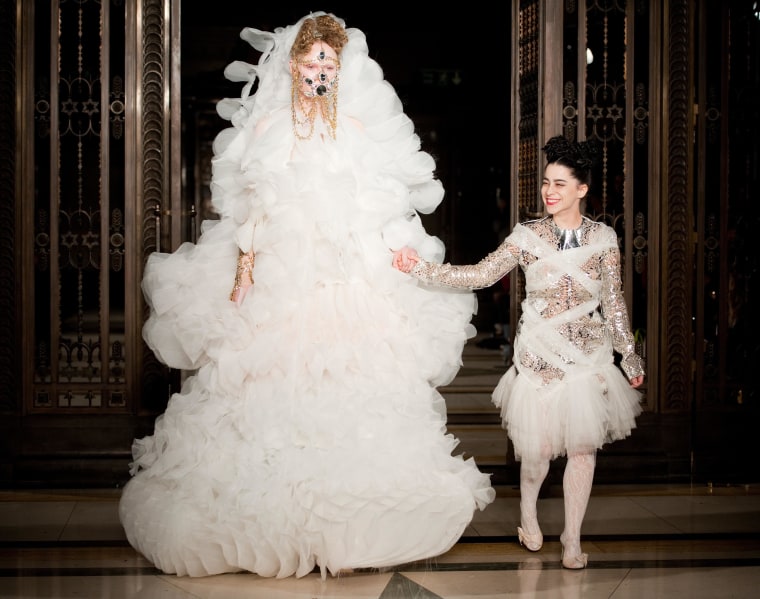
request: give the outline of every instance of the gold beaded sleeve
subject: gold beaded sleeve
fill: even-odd
[[[414,276],[425,282],[453,288],[474,290],[488,287],[498,281],[518,264],[519,248],[511,244],[507,239],[496,249],[476,264],[472,265],[453,265],[449,263],[439,264],[420,260],[411,271]]]

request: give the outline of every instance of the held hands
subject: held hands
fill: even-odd
[[[406,246],[393,252],[393,259],[392,263],[393,267],[408,274],[420,260],[418,253],[415,249]]]
[[[630,379],[630,386],[633,388],[637,388],[641,386],[642,383],[643,385],[644,379],[644,375],[640,375]]]

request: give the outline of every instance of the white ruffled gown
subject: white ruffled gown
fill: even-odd
[[[433,163],[410,130],[380,142],[345,115],[339,117],[336,140],[319,127],[308,141],[295,139],[288,105],[257,121],[246,121],[221,134],[214,163],[213,196],[222,219],[206,224],[198,244],[185,244],[172,254],[152,254],[142,284],[152,312],[144,330],[145,339],[161,360],[173,367],[195,370],[156,422],[154,435],[135,441],[133,471],[120,500],[120,517],[130,543],[163,572],[197,576],[246,570],[264,576],[304,576],[319,566],[323,576],[349,568],[381,568],[440,555],[452,547],[478,510],[495,498],[488,476],[455,452],[457,440],[445,432],[446,403],[436,389],[456,376],[476,305],[472,292],[426,288],[392,267],[390,247],[414,243],[434,259],[442,259],[440,242],[425,233],[414,207],[434,208],[442,198],[441,186],[432,176]],[[229,300],[239,246],[250,242],[256,253],[254,284],[239,307]],[[395,98],[378,69],[367,91],[381,91],[365,101]],[[400,130],[409,126],[396,103],[392,117]],[[344,49],[344,68],[351,68],[352,45]],[[362,35],[351,29],[354,45],[363,43]],[[366,46],[356,52],[366,61]]]

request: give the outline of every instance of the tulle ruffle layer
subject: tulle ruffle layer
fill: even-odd
[[[334,574],[343,568],[380,567],[431,557],[447,551],[464,531],[475,509],[482,509],[494,499],[488,476],[479,472],[473,461],[454,456],[457,440],[445,432],[445,405],[442,397],[421,374],[427,370],[443,376],[442,362],[450,361],[447,377],[456,371],[459,354],[438,350],[422,358],[418,343],[404,343],[411,336],[419,336],[419,327],[436,326],[427,336],[457,347],[467,339],[461,322],[455,331],[448,313],[435,298],[415,298],[418,305],[440,306],[412,326],[406,313],[395,312],[392,298],[377,292],[363,279],[319,288],[304,302],[265,303],[262,290],[255,288],[239,310],[239,321],[252,335],[238,351],[227,346],[185,383],[181,394],[173,396],[165,413],[157,421],[153,435],[137,441],[133,449],[135,476],[126,486],[119,507],[129,542],[165,572],[198,576],[245,569],[266,576],[302,576],[317,566]]]
[[[532,463],[549,458],[601,449],[607,443],[627,437],[636,426],[635,419],[641,412],[640,393],[633,389],[620,370],[612,363],[593,372],[567,376],[562,380],[539,386],[529,377],[518,373],[518,369],[513,365],[499,382],[492,395],[493,402],[500,410],[503,424],[513,445],[516,459]]]
[[[304,576],[317,567],[324,573],[335,575],[345,568],[379,568],[439,555],[450,549],[461,536],[475,509],[491,501],[475,469],[463,461],[458,469],[432,471],[434,464],[418,464],[420,471],[391,477],[372,471],[372,464],[365,464],[362,470],[339,471],[341,464],[331,464],[325,478],[325,466],[306,473],[305,469],[316,464],[302,461],[295,454],[293,466],[305,476],[273,475],[261,489],[220,477],[203,476],[197,468],[181,479],[136,477],[126,486],[120,510],[130,542],[161,571],[178,575],[203,576],[244,570],[264,576]],[[475,496],[469,487],[482,489]]]

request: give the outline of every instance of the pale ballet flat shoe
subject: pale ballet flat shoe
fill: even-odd
[[[565,555],[565,546],[562,542],[561,559],[562,566],[567,569],[577,570],[586,568],[588,561],[588,553],[582,553],[574,555]]]
[[[519,543],[524,546],[530,551],[535,552],[541,550],[543,543],[543,537],[542,533],[534,534],[532,535],[525,532],[521,527],[517,527]]]

